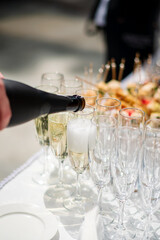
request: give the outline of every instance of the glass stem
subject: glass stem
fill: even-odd
[[[45,146],[43,147],[44,155],[44,160],[43,173],[41,174],[46,175],[50,174],[49,173],[49,171],[48,166],[49,168],[48,163],[48,154],[49,146]]]
[[[124,224],[124,215],[125,201],[119,200],[119,210],[118,225],[118,229],[123,230],[125,229]]]
[[[150,231],[150,226],[152,215],[151,213],[147,213],[147,215],[145,227],[144,236],[143,240],[149,240],[150,239],[149,235]]]
[[[100,213],[102,210],[102,201],[101,203],[102,197],[102,189],[100,186],[98,189],[98,200],[97,200]]]
[[[81,198],[81,193],[80,186],[79,173],[77,173],[77,177],[76,186],[76,193],[75,200],[79,201]]]
[[[63,185],[63,160],[60,159],[59,162],[59,167],[58,180],[58,185],[61,186]]]

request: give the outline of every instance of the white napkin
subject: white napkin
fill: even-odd
[[[98,216],[99,209],[97,206],[90,211],[86,213],[84,221],[81,227],[79,236],[78,240],[99,240],[101,239],[102,229],[99,230],[101,227],[99,223],[99,214]]]

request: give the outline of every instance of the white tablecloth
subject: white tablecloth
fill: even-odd
[[[21,203],[26,204],[37,205],[44,208],[48,207],[44,196],[48,186],[39,185],[33,182],[32,177],[36,172],[41,170],[43,164],[39,161],[42,157],[42,153],[38,152],[26,162],[26,163],[16,170],[9,176],[0,183],[0,205],[4,204],[15,203]],[[97,240],[95,222],[97,211],[96,207],[83,218],[75,218],[69,214],[67,210],[63,209],[58,211],[58,214],[53,209],[49,209],[53,214],[57,216],[58,222],[59,223],[58,227],[58,231],[56,235],[52,240],[73,240],[78,239]],[[90,227],[85,229],[85,225],[89,223]],[[84,234],[82,234],[82,229],[84,229]],[[62,216],[60,213],[61,210]]]

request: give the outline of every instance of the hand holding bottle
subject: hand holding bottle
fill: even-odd
[[[36,118],[42,115],[47,114],[59,112],[74,111],[82,111],[85,106],[85,100],[83,97],[75,95],[71,96],[67,96],[52,94],[32,87],[23,83],[11,80],[8,80],[3,77],[3,75],[0,75],[0,125],[0,130],[7,126],[15,126],[26,122]]]
[[[4,129],[9,124],[11,117],[12,114],[11,111],[9,100],[7,96],[4,84],[2,79],[3,77],[3,76],[0,72],[0,130]]]

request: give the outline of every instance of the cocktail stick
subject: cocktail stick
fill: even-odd
[[[150,66],[152,63],[152,56],[153,55],[149,54],[147,60],[147,64]]]
[[[89,81],[91,81],[92,83],[93,79],[93,63],[90,63],[89,68]]]
[[[140,87],[142,83],[141,74],[141,60],[139,60],[139,62],[135,70],[135,74],[136,72],[138,76],[137,77],[136,87],[135,90],[135,94],[137,97],[138,99],[138,95]]]
[[[91,83],[93,82],[87,81],[87,80],[82,78],[78,76],[76,76],[77,79],[81,81],[86,83],[87,84],[91,85],[92,87],[97,88],[96,84]]]
[[[112,76],[112,79],[116,80],[116,65],[115,60],[113,57],[111,60]]]
[[[107,81],[108,73],[109,75],[110,66],[110,62],[108,61],[109,62],[105,65],[105,69],[103,79],[104,82]]]
[[[104,71],[104,67],[105,67],[103,63],[102,66],[99,68],[97,78],[98,83],[101,79]]]
[[[149,54],[147,59],[146,62],[146,72],[149,79],[150,81],[152,77],[152,70],[151,72],[152,66],[152,56],[153,55]]]
[[[87,67],[84,67],[84,75],[85,79],[88,79],[88,71]]]
[[[118,82],[119,81],[123,80],[122,79],[125,66],[125,59],[123,58],[122,57],[121,62],[119,68]]]
[[[140,62],[140,54],[137,52],[134,59],[134,66],[133,70],[135,71],[138,66]]]

